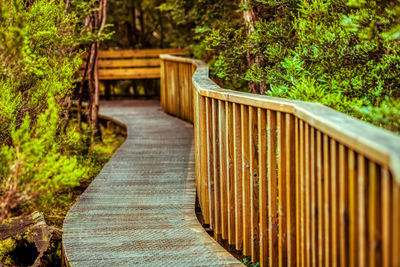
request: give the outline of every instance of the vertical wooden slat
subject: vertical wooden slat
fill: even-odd
[[[160,59],[160,95],[161,105],[163,110],[166,110],[166,106],[165,102],[166,98],[165,89],[166,88],[165,83],[166,82],[165,77],[166,79],[165,72],[165,61],[164,59]]]
[[[196,93],[194,96],[194,130],[195,150],[195,158],[196,182],[197,196],[199,199],[200,195],[199,180],[201,176],[200,173],[200,131],[199,124],[200,120],[199,103],[199,98],[200,96]],[[167,101],[168,102],[168,98]],[[168,107],[168,103],[167,104]]]
[[[317,207],[318,209],[317,188],[317,178],[316,167],[317,169],[316,160],[316,136],[315,129],[311,127],[310,130],[310,188],[311,192],[310,196],[311,204],[310,202],[311,214],[311,263],[310,265],[314,266],[318,266],[318,247],[317,243],[318,239],[318,212]]]
[[[324,202],[325,204],[324,188],[323,165],[323,146],[322,133],[319,131],[317,131],[316,142],[316,165],[317,169],[316,171],[317,175],[316,180],[317,178],[317,184],[318,206],[318,240],[317,244],[318,244],[318,266],[324,266],[324,247],[325,245],[324,240],[325,236],[324,227],[325,227],[324,222]]]
[[[164,71],[165,73],[165,111],[168,113],[170,113],[170,109],[171,103],[170,104],[171,98],[171,91],[170,93],[171,87],[171,79],[170,72],[171,74],[170,65],[171,65],[166,59],[164,62],[164,67],[165,67]],[[197,94],[196,96],[193,96],[197,106],[198,97]],[[198,119],[196,118],[194,117],[194,119]],[[198,109],[198,106],[197,107]]]
[[[179,117],[185,119],[185,115],[186,109],[185,111],[186,105],[185,100],[186,96],[185,83],[185,65],[187,64],[181,63],[177,63],[178,67],[178,81],[179,99],[179,104],[180,108],[179,113]]]
[[[190,113],[192,108],[191,102],[192,94],[191,77],[192,79],[191,70],[192,65],[190,64],[186,64],[185,71],[185,86],[186,86],[185,90],[187,91],[186,110],[186,118],[189,122],[191,119]]]
[[[392,206],[391,197],[392,196],[391,187],[392,187],[391,182],[389,169],[386,167],[382,167],[381,171],[382,183],[382,228],[381,226],[382,232],[382,267],[387,267],[391,266],[391,233],[392,228],[391,215],[391,210]]]
[[[305,235],[306,249],[305,266],[311,266],[312,247],[311,242],[311,184],[311,172],[310,168],[311,166],[310,162],[311,162],[310,158],[311,154],[310,135],[310,127],[308,123],[305,123],[305,152],[304,159],[305,177],[304,175],[305,183],[305,206],[306,204],[305,211]]]
[[[307,255],[306,248],[306,206],[305,197],[306,193],[305,174],[305,137],[304,122],[300,120],[300,151],[299,155],[300,161],[300,165],[299,169],[300,175],[300,212],[299,210],[300,216],[300,229],[301,233],[300,246],[300,266],[306,266],[306,253]]]
[[[227,178],[228,190],[228,221],[227,219],[228,227],[228,242],[230,245],[235,244],[235,191],[234,168],[234,154],[235,150],[234,143],[234,134],[233,130],[234,126],[233,121],[233,114],[234,112],[232,103],[226,102],[226,127],[227,131],[226,136],[226,142],[228,145],[227,170],[227,174],[228,180]]]
[[[400,237],[400,223],[399,225],[400,219],[400,187],[398,182],[397,180],[393,182],[392,191],[392,235],[391,239],[392,257],[392,266],[400,266],[400,241],[399,243]]]
[[[323,166],[324,170],[323,174],[324,178],[324,221],[325,225],[324,229],[325,247],[324,245],[325,266],[331,266],[332,253],[331,234],[332,229],[331,212],[331,193],[330,160],[330,152],[329,139],[327,135],[323,135]]]
[[[259,179],[258,174],[258,153],[257,148],[258,142],[257,113],[257,109],[249,106],[249,144],[250,166],[250,196],[251,230],[251,258],[252,262],[257,262],[259,258],[259,206],[258,199],[259,195],[258,186]]]
[[[350,150],[348,152],[348,172],[349,194],[349,266],[358,266],[358,245],[357,247],[358,239],[358,207],[357,202],[358,188],[357,184],[356,161],[356,156],[354,151]]]
[[[363,267],[367,265],[367,227],[366,223],[367,219],[366,208],[367,200],[366,202],[367,196],[367,185],[366,172],[365,159],[362,155],[358,155],[358,187],[358,213],[359,211],[358,217],[359,221],[358,246],[359,255],[358,263],[360,267]]]
[[[382,264],[381,245],[381,219],[380,209],[381,205],[380,200],[380,190],[381,192],[380,183],[380,173],[375,163],[369,161],[369,169],[368,174],[369,178],[368,207],[368,241],[369,253],[368,251],[369,259],[369,267],[377,266]]]
[[[241,105],[234,103],[233,106],[233,124],[234,146],[234,175],[235,197],[235,241],[236,249],[238,250],[242,249],[243,239],[243,232],[242,209],[242,162],[241,127]]]
[[[278,229],[277,206],[277,184],[276,161],[276,147],[277,143],[276,124],[276,112],[269,110],[267,112],[268,136],[268,185],[267,189],[268,195],[268,205],[269,221],[268,225],[269,231],[269,266],[273,267],[278,265]]]
[[[192,81],[192,76],[196,70],[197,67],[193,64],[192,66],[191,64],[191,74],[189,80],[190,78],[190,84],[192,89],[190,90],[192,95],[191,94],[190,100],[193,101],[195,93],[196,95],[197,93],[197,91]],[[190,121],[193,121],[194,117],[194,108],[190,108]],[[191,102],[190,106],[193,106],[193,103]]]
[[[258,147],[259,151],[258,156],[259,160],[259,205],[260,227],[260,266],[263,267],[268,266],[268,210],[267,202],[268,198],[267,193],[267,188],[268,184],[267,177],[267,141],[266,118],[266,113],[264,109],[258,108]]]
[[[210,227],[213,231],[215,228],[215,202],[214,198],[215,194],[214,175],[214,165],[213,142],[213,133],[212,118],[213,114],[212,107],[212,101],[209,97],[205,99],[206,109],[206,126],[207,148],[207,160],[208,158],[207,169],[208,182],[209,190],[208,189],[209,197],[209,215],[210,213],[209,220]]]
[[[191,64],[184,64],[183,67],[183,82],[182,80],[183,85],[184,95],[185,95],[184,102],[184,110],[185,110],[184,114],[184,118],[185,120],[189,120],[189,111],[190,89],[190,81],[189,77],[191,77],[190,74],[189,68],[191,68]]]
[[[296,156],[295,125],[293,115],[285,113],[285,135],[286,173],[285,182],[286,190],[286,194],[287,202],[286,200],[287,232],[287,266],[295,266],[296,262],[296,193],[296,166],[295,162],[297,162]]]
[[[200,179],[198,180],[200,183],[200,193],[199,198],[203,216],[204,222],[205,224],[209,224],[209,205],[208,198],[209,200],[208,187],[208,179],[207,166],[208,162],[207,155],[207,143],[206,120],[206,108],[205,97],[200,96],[199,100],[199,119],[200,147]]]
[[[214,165],[213,167],[214,175],[213,173],[214,181],[214,201],[215,225],[214,236],[218,239],[221,232],[221,205],[220,207],[221,202],[220,197],[219,164],[219,144],[218,146],[219,139],[218,135],[219,131],[218,126],[218,103],[216,99],[212,99],[212,130],[213,136],[212,134],[213,153],[214,157],[213,161]]]
[[[243,213],[242,217],[243,223],[243,255],[247,256],[251,255],[251,222],[250,199],[250,162],[249,139],[250,139],[249,132],[249,108],[243,104],[241,107],[241,121],[242,141],[241,139],[242,147],[242,201]]]
[[[219,173],[220,188],[221,222],[221,229],[222,239],[226,240],[227,238],[228,228],[227,217],[228,219],[227,200],[228,200],[227,195],[227,153],[226,132],[227,134],[226,127],[226,113],[225,102],[218,100],[218,121],[219,125],[218,126],[219,132],[218,136],[219,138],[219,166],[220,164]]]
[[[340,266],[349,266],[349,254],[348,256],[349,248],[349,239],[348,216],[348,155],[345,147],[343,144],[339,144],[339,207],[340,215],[339,224],[340,222],[339,228],[340,240],[339,238],[340,252]]]
[[[331,239],[332,245],[332,266],[338,266],[339,264],[339,220],[340,216],[339,207],[339,198],[338,169],[337,162],[338,164],[337,154],[338,156],[337,149],[337,144],[335,140],[331,139],[330,145],[331,175],[331,187],[332,193],[331,197],[332,213],[332,235]]]
[[[295,120],[295,155],[296,181],[296,258],[297,266],[301,266],[302,261],[301,260],[302,250],[301,239],[302,235],[301,226],[302,225],[301,218],[301,208],[302,192],[301,185],[302,187],[301,178],[302,177],[301,170],[301,163],[300,159],[301,151],[301,133],[302,127],[300,130],[300,126],[301,122],[297,117]]]
[[[278,244],[279,262],[279,266],[287,266],[287,255],[286,244],[287,240],[286,233],[287,230],[286,225],[286,199],[286,160],[286,141],[285,116],[282,112],[277,112],[277,125],[278,133],[277,138],[278,156],[277,154],[278,162],[278,197],[279,227]]]
[[[172,72],[171,77],[172,81],[171,88],[171,98],[172,98],[171,102],[172,106],[171,105],[172,113],[172,114],[177,115],[179,114],[180,106],[179,84],[178,64],[176,62],[171,62],[171,68]]]

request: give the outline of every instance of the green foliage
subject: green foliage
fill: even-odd
[[[79,135],[76,129],[70,129],[64,134],[61,127],[64,123],[65,103],[71,94],[76,82],[76,73],[81,63],[81,53],[76,47],[94,38],[84,32],[83,19],[90,11],[90,4],[83,1],[74,1],[68,8],[63,1],[52,1],[36,0],[31,3],[21,0],[0,0],[0,203],[0,220],[11,216],[13,211],[34,208],[44,210],[64,199],[55,197],[56,193],[78,186],[80,180],[88,176],[88,168],[82,164],[77,156],[67,153],[65,146],[79,142]]]
[[[247,266],[254,267],[259,267],[260,265],[260,263],[258,262],[255,263],[251,262],[251,260],[247,258],[243,258],[242,263]]]
[[[59,138],[68,138],[69,142],[78,140],[79,136],[76,132],[69,132],[70,136],[65,137],[57,135],[60,127],[59,119],[56,105],[54,101],[49,103],[48,107],[45,112],[40,114],[37,118],[35,127],[30,127],[32,121],[28,115],[24,117],[23,121],[18,129],[12,128],[11,133],[12,146],[3,145],[0,151],[0,160],[2,167],[0,170],[1,183],[3,192],[10,192],[16,187],[17,191],[14,195],[18,202],[27,202],[32,200],[36,200],[36,206],[43,208],[52,204],[58,200],[54,198],[53,194],[63,189],[79,185],[79,180],[87,176],[87,168],[79,164],[76,156],[68,156],[60,154],[60,143]]]
[[[212,75],[224,82],[226,87],[248,91],[248,83],[261,83],[266,85],[268,95],[321,103],[361,119],[396,132],[400,132],[398,120],[400,96],[400,56],[400,2],[396,0],[369,1],[357,0],[246,0],[239,6],[231,5],[226,7],[231,11],[224,11],[223,16],[215,17],[211,21],[206,18],[207,12],[199,12],[194,8],[202,3],[205,9],[213,10],[213,0],[195,0],[185,4],[194,7],[182,13],[191,15],[196,28],[193,39],[198,41],[197,48],[202,51],[195,53],[210,62]],[[253,16],[250,22],[237,17],[249,11]]]

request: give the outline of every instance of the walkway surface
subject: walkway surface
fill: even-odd
[[[65,219],[63,231],[63,245],[66,258],[71,266],[227,266],[242,265],[207,234],[197,220],[194,210],[195,194],[195,182],[193,132],[191,125],[164,113],[157,101],[110,101],[102,103],[101,113],[114,118],[126,124],[128,129],[128,137],[74,206]]]

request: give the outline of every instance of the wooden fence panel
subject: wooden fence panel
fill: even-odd
[[[215,238],[219,241],[225,240],[254,261],[259,261],[262,266],[400,266],[400,138],[317,104],[290,101],[221,89],[208,78],[208,68],[201,62],[190,59],[161,55],[161,104],[164,111],[194,123],[197,191],[205,225],[214,231]]]

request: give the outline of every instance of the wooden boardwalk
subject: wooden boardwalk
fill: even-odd
[[[243,265],[227,252],[207,234],[197,220],[194,210],[195,194],[195,169],[192,125],[163,113],[157,101],[110,101],[102,104],[102,114],[112,117],[126,124],[128,129],[128,138],[118,150],[74,206],[65,219],[63,231],[63,245],[66,261],[72,266],[241,266]]]

